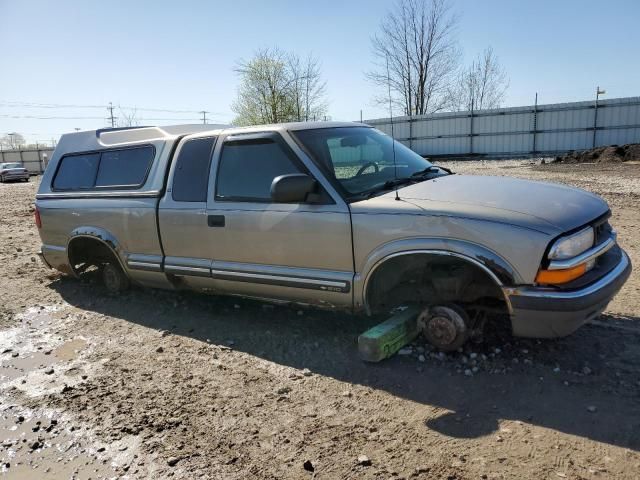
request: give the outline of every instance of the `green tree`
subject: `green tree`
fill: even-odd
[[[240,61],[236,69],[240,79],[237,97],[231,108],[236,114],[235,125],[252,125],[307,120],[319,117],[326,112],[325,93],[325,84],[321,77],[319,61],[310,56],[303,61],[295,54],[285,52],[277,48],[268,48],[257,51],[249,61]]]

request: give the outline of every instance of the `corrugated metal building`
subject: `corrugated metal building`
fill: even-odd
[[[483,156],[492,157],[553,155],[571,150],[578,150],[613,144],[640,143],[640,96],[605,100],[593,101],[541,105],[461,112],[450,112],[427,115],[393,118],[394,137],[423,156]],[[387,118],[364,121],[391,135],[391,121]]]

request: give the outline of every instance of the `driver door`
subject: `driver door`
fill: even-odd
[[[321,187],[320,200],[313,203],[274,203],[270,196],[270,188],[274,178],[281,175],[300,173],[314,175],[278,132],[266,132],[230,135],[218,143],[214,157],[214,187],[207,200],[207,213],[211,259],[211,273],[217,289],[228,293],[330,306],[352,307],[353,259],[349,208],[342,199],[333,197]]]

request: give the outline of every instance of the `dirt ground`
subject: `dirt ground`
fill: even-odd
[[[640,275],[636,271],[602,317],[566,339],[548,341],[516,340],[497,336],[449,356],[433,352],[420,340],[391,359],[372,366],[358,360],[355,338],[376,321],[368,318],[196,294],[134,289],[121,298],[109,297],[91,276],[79,281],[58,276],[35,260],[40,241],[31,216],[37,178],[26,184],[0,184],[0,478],[61,478],[370,479],[640,479]],[[450,168],[461,173],[505,175],[567,183],[601,194],[610,204],[620,241],[636,265],[640,265],[640,164],[533,165],[527,161],[449,163]]]

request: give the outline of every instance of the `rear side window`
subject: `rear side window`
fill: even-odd
[[[218,171],[216,196],[217,200],[271,202],[270,190],[273,179],[278,176],[288,174],[302,173],[281,145],[271,140],[257,140],[253,141],[237,141],[224,144]]]
[[[54,180],[53,187],[58,190],[65,190],[88,189],[94,186],[97,171],[100,158],[100,154],[96,154],[78,155],[63,157]]]
[[[135,148],[107,150],[100,152],[66,156],[62,158],[53,182],[53,190],[82,190],[98,188],[139,188],[144,182],[155,155],[155,150],[153,146],[147,146]]]
[[[145,178],[153,157],[153,148],[150,147],[123,150],[107,151],[102,153],[96,180],[96,187],[117,186],[138,186],[142,184]]]
[[[187,141],[182,147],[176,163],[173,179],[172,197],[174,201],[193,202],[206,202],[208,189],[209,175],[213,147],[216,139],[213,136],[208,138],[200,138]]]

